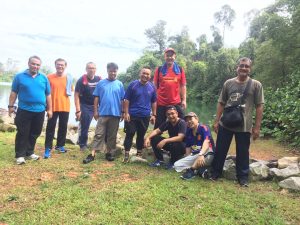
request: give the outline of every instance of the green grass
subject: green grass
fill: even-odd
[[[0,133],[0,223],[13,224],[300,224],[300,194],[281,191],[275,182],[263,182],[251,183],[249,188],[242,188],[233,182],[222,179],[218,182],[213,182],[197,178],[190,181],[182,181],[177,172],[150,168],[146,164],[138,163],[123,164],[120,157],[114,162],[105,162],[103,154],[97,154],[97,160],[88,165],[82,165],[82,160],[88,153],[81,153],[77,147],[68,145],[69,152],[65,154],[53,154],[52,158],[35,162],[29,161],[24,165],[20,166],[14,165],[14,133]],[[36,153],[42,155],[42,148],[43,138],[39,138]]]

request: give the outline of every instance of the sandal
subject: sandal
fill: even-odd
[[[125,157],[124,155],[123,163],[128,163],[129,161],[129,152],[125,152]]]

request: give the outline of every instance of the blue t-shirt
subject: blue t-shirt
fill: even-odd
[[[94,79],[90,80],[87,76],[88,75],[83,75],[77,82],[75,88],[75,92],[79,92],[80,104],[93,105],[94,103],[94,98],[93,93],[95,89],[97,84],[100,80],[101,78],[98,76],[94,76]]]
[[[21,109],[33,112],[40,112],[45,111],[46,107],[46,96],[50,95],[51,91],[49,82],[47,78],[44,74],[38,73],[34,78],[30,75],[28,69],[23,72],[19,73],[15,75],[12,85],[12,91],[18,94],[18,107]]]
[[[152,103],[156,102],[157,97],[156,95],[156,91],[154,86],[151,82],[147,82],[147,83],[143,85],[139,80],[134,80],[136,81],[131,82],[126,91],[125,96],[124,98],[129,101],[129,113],[131,116],[140,117],[146,117],[150,116]]]
[[[213,149],[214,149],[214,144],[212,140],[210,129],[205,125],[200,125],[200,123],[197,129],[196,136],[193,135],[193,131],[192,128],[187,128],[185,139],[186,147],[191,147],[193,155],[194,154],[199,153],[204,141],[204,140],[209,139],[211,143],[210,144],[210,148]]]
[[[123,101],[125,92],[124,89],[122,82],[118,80],[113,80],[113,81],[106,79],[99,81],[93,93],[94,96],[99,97],[99,104],[98,111],[100,116],[115,116],[120,117],[121,115],[121,101]]]

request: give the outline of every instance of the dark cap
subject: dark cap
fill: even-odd
[[[198,117],[197,114],[193,112],[190,112],[184,116],[184,120],[185,119],[188,117],[195,117],[198,121]]]
[[[169,48],[165,49],[164,53],[166,53],[170,51],[176,54],[175,50],[172,48]]]
[[[170,106],[166,106],[166,112],[169,110],[173,110],[177,111],[176,107],[173,105],[168,105]]]

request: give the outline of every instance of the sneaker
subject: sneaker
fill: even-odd
[[[181,178],[185,180],[188,180],[194,178],[196,176],[195,171],[191,168],[190,168],[186,170],[185,173],[182,174]]]
[[[96,157],[91,154],[89,154],[86,159],[83,160],[83,163],[86,164],[90,163],[90,162],[94,161],[95,158]]]
[[[80,151],[82,151],[82,152],[87,150],[89,148],[86,146],[82,146],[81,148],[80,146]]]
[[[115,158],[110,154],[112,153],[106,153],[105,157],[107,161],[114,161]]]
[[[63,147],[65,146],[59,146],[61,147],[57,146],[54,148],[59,151],[61,152],[59,153],[65,153],[68,151]]]
[[[201,177],[205,179],[209,179],[209,173],[207,169],[201,174]]]
[[[30,159],[35,160],[39,160],[40,156],[35,154],[31,154],[31,155],[27,157]]]
[[[163,163],[164,165],[164,161],[158,160],[157,158],[157,160],[149,164],[150,167],[160,167]]]
[[[249,184],[247,180],[243,179],[244,180],[238,180],[238,184],[239,183],[241,187],[249,187]]]
[[[44,159],[47,159],[51,157],[51,149],[50,148],[46,148],[44,154]]]
[[[18,157],[16,160],[16,164],[19,165],[27,163],[26,162],[24,158],[25,157]]]
[[[166,171],[167,170],[170,170],[174,168],[174,164],[170,162],[165,166]]]

